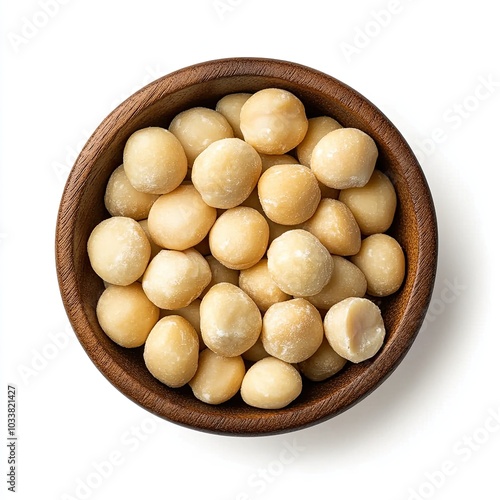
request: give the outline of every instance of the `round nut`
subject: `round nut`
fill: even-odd
[[[321,192],[316,177],[309,168],[298,164],[290,164],[288,165],[276,165],[271,167],[263,173],[258,183],[258,191],[259,199],[266,216],[273,221],[279,224],[290,225],[300,224],[310,218],[315,213],[321,198]]]
[[[303,139],[307,131],[308,123],[304,107],[301,101],[293,94],[285,90],[274,88],[267,88],[254,93],[241,108],[240,121],[240,127],[246,142],[253,146],[258,152],[267,154],[276,155],[284,154],[298,145]]]
[[[222,114],[212,109],[204,107],[195,107],[183,111],[176,115],[172,120],[169,126],[169,131],[177,137],[185,152],[187,159],[188,165],[192,166],[196,157],[212,143],[221,139],[234,137],[233,128]]]
[[[234,136],[240,139],[243,139],[243,135],[240,128],[240,113],[243,105],[251,95],[250,93],[235,93],[226,95],[219,100],[216,105],[216,111],[222,114],[227,119],[233,130]]]
[[[205,202],[212,207],[226,209],[235,207],[242,203],[250,194],[256,185],[262,170],[262,162],[260,157],[253,147],[242,140],[237,138],[229,138],[216,141],[209,145],[194,161],[191,177],[194,185]]]
[[[115,216],[100,222],[92,231],[87,244],[87,249],[91,265],[96,274],[105,281],[111,284],[126,286],[138,280],[143,274],[150,259],[151,249],[147,236],[137,221],[127,217]]]
[[[265,350],[271,355],[277,358],[290,363],[298,363],[310,357],[320,347],[323,337],[323,323],[320,313],[311,303],[304,299],[300,298],[274,304],[264,313],[262,329],[262,342]]]
[[[181,316],[189,322],[195,329],[198,335],[199,343],[199,349],[201,350],[206,347],[201,336],[200,321],[200,308],[201,300],[195,299],[188,305],[182,308],[172,310],[160,309],[160,319],[167,316],[176,315]]]
[[[314,235],[302,229],[293,229],[284,233],[273,241],[268,250],[268,269],[274,281],[282,291],[292,296],[303,297],[317,294],[321,291],[331,278],[334,264],[328,251]]]
[[[241,392],[242,399],[251,406],[263,409],[279,409],[283,408],[289,404],[299,396],[302,390],[302,380],[299,372],[290,364],[276,358],[269,356],[258,361],[249,368],[242,381]]]
[[[158,194],[164,194],[171,191],[181,184],[187,173],[187,160],[183,147],[177,138],[168,130],[158,127],[148,127],[134,132],[128,139],[125,145],[123,156],[123,164],[125,172],[132,186],[137,190],[145,193]]]
[[[361,245],[361,233],[355,218],[348,207],[340,201],[333,199],[323,198],[320,202],[316,211],[312,217],[304,223],[303,228],[315,235],[328,250],[332,254],[343,256],[352,255],[356,254],[359,250]]]
[[[267,259],[263,259],[250,268],[240,271],[239,278],[239,287],[243,290],[252,298],[261,311],[267,311],[271,305],[290,299],[290,295],[286,294],[276,285],[269,272]]]
[[[146,340],[143,355],[146,366],[150,373],[161,382],[172,388],[181,387],[190,381],[197,369],[199,348],[198,337],[194,328],[188,321],[179,316],[168,316],[159,320],[153,328]]]
[[[379,170],[375,169],[367,184],[362,187],[358,187],[342,190],[339,195],[339,200],[348,206],[355,218],[363,235],[369,235],[377,233],[383,233],[388,230],[393,221],[397,204],[397,196],[393,185],[389,178]]]
[[[202,299],[200,309],[200,326],[203,340],[206,346],[219,355],[230,357],[240,355],[247,350],[257,341],[262,329],[262,319],[259,309],[246,293],[238,287],[229,283],[220,283],[213,286]]]
[[[171,192],[161,196],[154,202],[148,217],[148,228],[152,238],[158,245],[166,249],[179,250],[185,250],[198,244],[206,237],[217,217],[216,209],[207,205],[193,185],[187,184],[180,186]]]
[[[321,138],[331,131],[336,130],[343,127],[336,120],[328,116],[320,116],[318,117],[310,118],[308,121],[308,130],[302,142],[297,146],[296,151],[299,162],[303,165],[310,167],[311,165],[311,161],[312,151]]]
[[[220,283],[226,282],[238,286],[240,272],[236,270],[227,268],[212,255],[208,255],[206,259],[209,265],[212,275],[211,281],[203,291],[199,298],[203,298],[206,294],[215,284]]]
[[[334,264],[331,278],[324,288],[316,295],[304,297],[317,308],[327,310],[335,304],[349,297],[362,297],[366,294],[367,288],[367,281],[362,271],[354,264],[345,258],[339,256],[331,255]]]
[[[325,335],[332,348],[341,356],[352,362],[357,363],[364,361],[374,356],[382,346],[385,335],[385,329],[383,320],[379,307],[366,298],[353,297],[345,299],[331,307],[324,319]]]
[[[144,274],[142,282],[143,288],[149,299],[160,308],[173,310],[185,307],[198,297],[211,280],[211,272],[208,263],[200,253],[193,249],[183,251],[169,250],[161,250],[151,261]]]
[[[209,234],[209,244],[212,255],[227,268],[239,270],[246,269],[254,265],[262,258],[266,251],[269,238],[269,227],[264,217],[256,210],[249,207],[240,206],[225,211],[216,221]]]
[[[218,355],[209,349],[204,349],[200,353],[197,371],[193,378],[188,382],[196,398],[206,403],[216,405],[226,402],[234,396],[240,389],[243,378],[245,374],[245,367],[244,362],[241,356],[227,357]]]
[[[127,178],[123,164],[113,171],[107,183],[104,199],[105,206],[110,215],[129,217],[138,220],[147,218],[151,207],[158,197],[158,195],[140,192],[135,189]]]
[[[105,333],[116,343],[123,347],[132,348],[143,345],[149,333],[159,318],[159,309],[148,299],[139,283],[133,283],[126,286],[109,285],[101,295],[98,301],[96,311],[98,322]]]
[[[313,355],[299,364],[299,369],[302,374],[310,380],[315,382],[319,382],[327,379],[339,372],[346,364],[347,360],[334,351],[325,336],[321,345]]]
[[[402,249],[397,240],[386,234],[375,234],[369,236],[362,241],[360,251],[355,255],[351,257],[351,261],[362,271],[366,278],[367,282],[367,290],[368,294],[378,297],[383,297],[396,292],[402,284],[405,276],[405,257]]]
[[[331,188],[342,189],[364,186],[369,180],[373,172],[378,155],[378,151],[375,143],[372,138],[362,131],[354,128],[340,128],[325,135],[316,145],[311,155],[311,168],[319,181]]]

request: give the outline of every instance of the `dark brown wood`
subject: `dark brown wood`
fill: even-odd
[[[156,80],[133,95],[115,109],[96,130],[82,150],[69,176],[62,198],[58,215],[56,237],[56,264],[62,299],[72,326],[85,351],[104,376],[127,397],[151,412],[170,421],[195,429],[223,434],[242,435],[274,434],[310,426],[339,414],[361,400],[382,383],[399,364],[412,344],[424,319],[434,284],[437,261],[437,225],[433,201],[424,175],[407,142],[382,112],[353,89],[332,77],[307,67],[289,62],[254,58],[237,58],[211,61],[185,68]],[[269,87],[281,87],[294,93],[304,102],[309,116],[331,115],[344,125],[362,129],[376,141],[380,154],[377,166],[389,176],[395,185],[399,202],[395,220],[390,232],[401,244],[407,257],[407,276],[399,293],[380,301],[388,333],[384,346],[375,357],[358,365],[350,364],[338,375],[322,383],[305,382],[302,394],[293,404],[282,410],[260,410],[248,407],[237,397],[219,406],[210,406],[195,399],[189,389],[170,389],[153,378],[145,368],[141,348],[127,350],[116,345],[103,333],[96,319],[95,306],[104,285],[91,269],[86,250],[86,243],[90,233],[97,223],[108,216],[103,203],[105,185],[113,169],[120,165],[125,141],[138,128],[155,125],[167,127],[175,113],[196,105],[214,106],[220,97],[233,92],[252,92]]]

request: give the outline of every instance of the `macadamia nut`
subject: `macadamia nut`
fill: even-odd
[[[397,201],[396,193],[393,185],[389,178],[379,170],[375,169],[367,184],[362,187],[358,187],[342,190],[339,195],[339,200],[346,204],[353,214],[363,235],[369,235],[377,233],[382,233],[388,230],[393,221],[396,209]]]
[[[290,154],[274,155],[268,155],[263,153],[259,153],[262,161],[262,174],[266,171],[271,167],[275,165],[282,165],[299,164],[298,160]]]
[[[193,249],[183,251],[169,250],[162,250],[151,261],[147,268],[142,281],[143,289],[150,300],[159,307],[163,309],[177,309],[185,307],[198,297],[211,280],[211,272],[208,263],[200,253]]]
[[[244,362],[241,356],[227,357],[218,355],[209,349],[205,349],[200,353],[197,372],[194,377],[190,380],[189,384],[196,398],[206,403],[215,405],[223,403],[227,401],[235,395],[240,389],[243,378],[245,374],[245,367]]]
[[[239,280],[239,276],[240,272],[236,270],[228,268],[221,263],[212,255],[208,255],[206,259],[209,265],[212,275],[211,281],[210,282],[200,296],[202,298],[215,284],[220,283],[226,282],[238,286]]]
[[[150,260],[159,253],[162,248],[154,242],[149,231],[148,223],[147,219],[137,221],[145,233],[147,237],[151,247],[151,253]]]
[[[300,394],[302,390],[302,380],[299,372],[290,364],[276,358],[269,356],[257,362],[248,369],[242,381],[241,392],[242,399],[251,406],[263,409],[280,409],[285,407],[297,398]]]
[[[206,204],[194,186],[190,184],[183,184],[171,192],[159,197],[152,206],[148,219],[148,226],[152,239],[160,246],[166,249],[185,250],[196,245],[202,241],[208,233],[216,219],[216,209]]]
[[[203,341],[201,336],[200,321],[200,309],[201,299],[195,299],[188,305],[182,308],[172,310],[160,309],[160,318],[173,315],[177,315],[182,317],[188,321],[195,329],[198,335],[199,343],[199,349],[201,350],[206,347]]]
[[[298,164],[275,165],[263,173],[258,183],[258,191],[260,202],[267,217],[278,224],[293,225],[301,223],[307,220],[315,213],[321,198],[321,193],[316,177],[309,168]]]
[[[243,139],[243,135],[240,128],[240,118],[241,108],[251,95],[250,93],[233,93],[235,94],[230,94],[223,97],[217,102],[215,110],[225,117],[233,129],[234,136],[240,139]]]
[[[364,361],[374,356],[382,346],[385,335],[385,329],[383,319],[379,308],[372,302],[365,298],[352,297],[345,299],[331,307],[324,319],[325,335],[332,348],[341,356],[352,362],[357,363]]]
[[[319,382],[327,379],[339,372],[346,364],[347,360],[334,351],[325,336],[320,346],[311,357],[299,363],[299,371],[310,380],[315,382]]]
[[[131,184],[126,175],[123,164],[113,171],[108,181],[104,198],[105,207],[111,216],[120,216],[129,217],[138,220],[147,218],[151,207],[158,197],[158,195],[140,192],[135,189]]]
[[[267,219],[268,224],[270,233],[269,236],[269,243],[270,243],[283,234],[293,229],[303,229],[303,224],[291,225],[286,225],[278,224],[274,222],[269,219]]]
[[[298,298],[274,304],[264,313],[262,331],[262,342],[265,350],[271,355],[286,362],[295,363],[303,361],[311,356],[319,347],[323,338],[323,323],[319,312],[311,303],[304,299]]]
[[[361,130],[353,128],[340,128],[325,135],[314,147],[311,157],[311,168],[318,180],[327,186],[338,189],[344,189],[364,186],[369,180],[375,167],[378,154],[377,147],[373,139]]]
[[[212,255],[226,267],[237,270],[246,269],[254,265],[262,258],[266,251],[269,238],[269,227],[265,219],[257,210],[247,207],[240,206],[226,211],[217,219],[209,234],[209,242]]]
[[[261,337],[259,337],[255,343],[255,344],[242,354],[242,359],[253,362],[259,361],[259,360],[269,356],[269,354],[264,348]]]
[[[334,264],[328,251],[314,235],[302,229],[294,229],[284,233],[273,241],[268,250],[268,269],[273,279],[280,289],[290,295],[301,297],[315,295],[321,291],[331,278]]]
[[[359,251],[361,244],[361,232],[354,216],[348,207],[343,203],[337,200],[327,198],[323,198],[320,202],[316,211],[312,217],[304,223],[303,228],[315,235],[328,250],[330,253],[342,256],[353,255]]]
[[[148,299],[139,283],[133,283],[126,286],[109,285],[101,295],[98,301],[96,310],[98,322],[103,330],[111,339],[122,347],[131,348],[143,345],[149,333],[159,318],[159,309]]]
[[[187,161],[185,152],[179,140],[168,130],[158,127],[149,127],[134,132],[126,142],[123,155],[123,162],[124,170],[132,186],[137,190],[145,193],[158,194],[164,194],[171,191],[181,184],[187,173]]]
[[[238,287],[229,283],[220,283],[213,286],[204,297],[201,302],[200,311],[200,323],[202,336],[206,346],[216,353],[228,357],[240,355],[251,347],[257,340],[261,332],[262,324],[262,318],[259,310],[256,305],[245,292]]]
[[[348,260],[340,256],[331,255],[334,264],[331,278],[322,290],[317,294],[305,298],[316,307],[320,309],[328,309],[333,305],[348,297],[362,297],[366,294],[367,286],[367,282],[363,273],[358,267]]]
[[[261,311],[267,311],[272,304],[290,299],[290,295],[286,294],[276,285],[269,272],[267,259],[263,259],[253,266],[240,272],[239,277],[239,287],[243,290],[252,298]]]
[[[329,132],[343,127],[333,118],[326,116],[320,116],[308,119],[308,130],[302,142],[297,146],[296,151],[299,162],[303,165],[310,167],[311,165],[311,160],[312,152],[317,143]]]
[[[90,236],[87,245],[87,249],[91,265],[96,274],[105,281],[111,284],[126,286],[139,279],[143,274],[150,259],[151,249],[147,236],[137,221],[126,217],[117,216],[104,220],[95,227]]]
[[[259,155],[254,148],[239,138],[229,138],[216,141],[209,145],[194,161],[191,178],[194,185],[201,195],[205,203],[213,207],[225,209],[232,208],[242,203],[250,194],[257,184],[262,168],[262,162]]]
[[[169,131],[176,136],[181,143],[187,157],[187,161],[190,167],[198,155],[208,147],[212,143],[221,139],[234,137],[233,129],[225,117],[220,113],[212,109],[204,107],[195,107],[178,113],[172,120],[169,126]]]
[[[265,216],[265,213],[260,202],[258,194],[258,190],[256,186],[248,197],[241,203],[241,206],[244,206],[252,208],[256,210],[260,213]]]
[[[308,123],[303,104],[296,96],[286,90],[274,88],[267,88],[254,93],[241,108],[240,121],[240,126],[244,139],[260,153],[275,155],[284,154],[298,145],[303,139],[307,131]]]
[[[143,354],[147,369],[156,379],[172,388],[180,387],[189,382],[197,370],[199,349],[198,342],[198,337],[192,325],[186,320],[180,316],[167,316],[158,321],[151,331],[146,340]]]
[[[375,234],[367,237],[362,242],[360,251],[356,255],[351,257],[352,262],[361,269],[367,280],[367,290],[368,294],[378,297],[383,297],[394,293],[400,288],[405,276],[405,257],[402,249],[398,242],[392,237],[386,234]]]

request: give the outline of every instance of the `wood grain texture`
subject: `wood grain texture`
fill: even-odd
[[[313,425],[339,414],[361,400],[382,383],[399,364],[411,346],[424,319],[434,284],[437,261],[437,225],[433,201],[423,172],[404,138],[380,110],[353,89],[332,77],[307,67],[290,62],[256,58],[236,58],[205,62],[169,74],[144,87],[115,109],[98,127],[80,153],[70,174],[61,200],[56,229],[56,264],[62,299],[72,326],[85,351],[104,376],[127,397],[158,416],[191,428],[217,433],[243,436],[281,433]],[[400,242],[407,258],[407,275],[402,288],[394,295],[381,301],[387,333],[385,344],[375,357],[358,365],[350,364],[339,374],[321,384],[305,381],[303,392],[293,404],[282,410],[260,410],[248,407],[238,396],[220,406],[211,406],[196,400],[189,389],[169,389],[151,376],[144,365],[141,348],[127,350],[113,343],[102,331],[97,321],[95,308],[104,285],[91,269],[86,250],[86,243],[92,229],[107,216],[103,201],[106,183],[112,171],[121,164],[124,144],[134,131],[147,126],[167,126],[178,112],[193,106],[214,106],[219,98],[232,92],[252,92],[268,87],[280,87],[295,93],[305,104],[308,116],[330,115],[346,126],[356,127],[366,132],[376,141],[379,151],[377,167],[386,173],[394,183],[399,198],[395,220],[389,232]]]

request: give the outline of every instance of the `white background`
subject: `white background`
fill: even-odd
[[[217,500],[289,498],[372,498],[388,500],[499,498],[500,428],[500,341],[498,323],[498,256],[492,238],[498,231],[498,195],[500,88],[500,31],[492,0],[465,1],[395,0],[322,1],[208,0],[144,0],[133,2],[86,0],[3,0],[1,16],[0,266],[2,354],[0,496],[8,498],[7,483],[6,413],[7,383],[18,386],[17,499],[201,498]],[[54,266],[54,234],[57,209],[68,171],[86,138],[118,103],[149,81],[192,63],[229,56],[261,56],[301,62],[336,77],[363,93],[393,121],[416,151],[433,193],[439,222],[439,266],[435,291],[425,325],[403,363],[379,389],[347,412],[324,423],[294,433],[262,438],[223,437],[190,430],[154,417],[124,397],[99,374],[69,328],[59,293]]]

